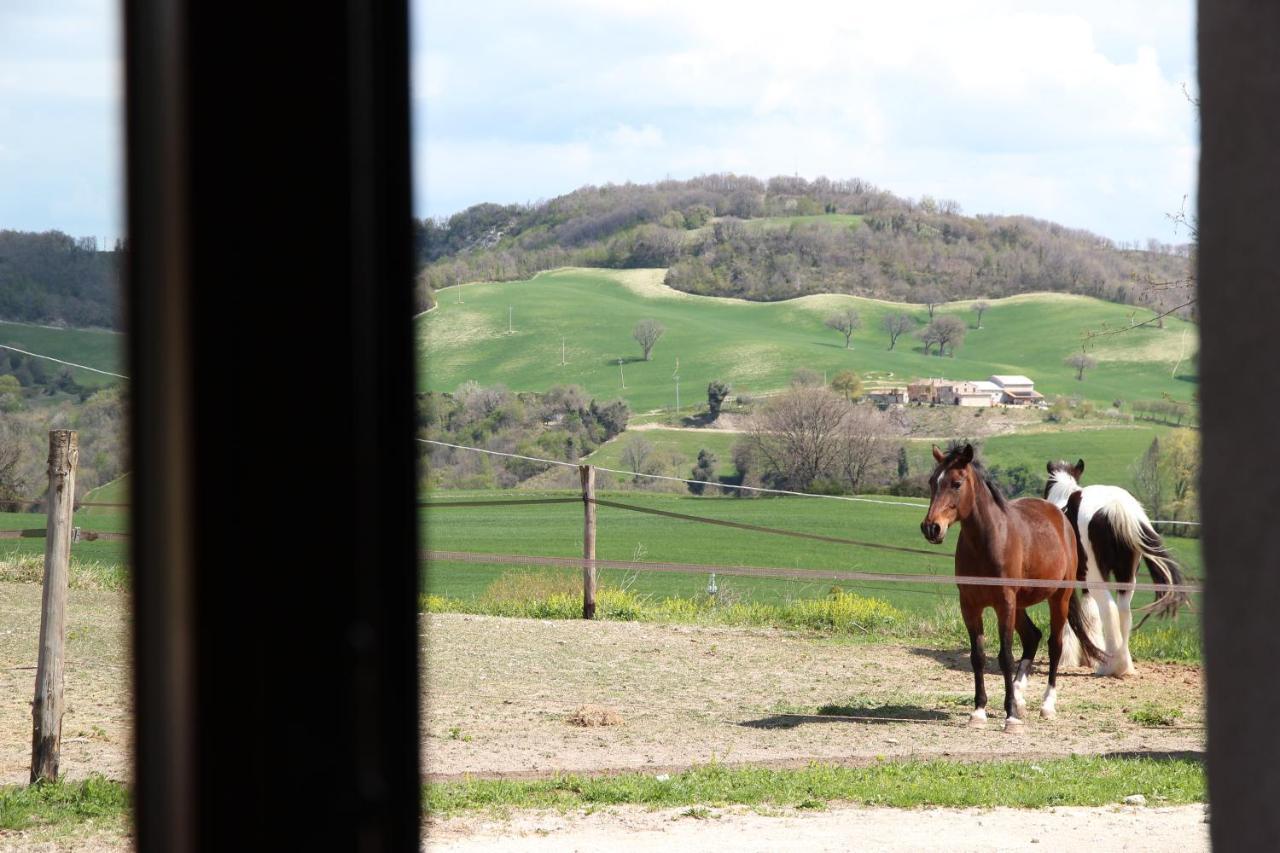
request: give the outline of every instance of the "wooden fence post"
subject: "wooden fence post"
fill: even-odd
[[[76,467],[78,459],[78,435],[72,430],[54,430],[49,432],[47,523],[41,619],[33,712],[32,760],[30,782],[57,780],[63,710],[65,620]]]
[[[595,492],[595,468],[590,465],[579,465],[579,471],[581,480],[584,510],[583,556],[585,560],[594,561],[596,557],[596,515]],[[593,563],[584,563],[583,570],[584,595],[583,602],[583,619],[594,619],[596,607],[596,569]]]

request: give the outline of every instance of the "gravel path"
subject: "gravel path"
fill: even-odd
[[[474,851],[525,851],[529,853],[603,850],[664,853],[681,850],[786,851],[936,851],[940,853],[1071,850],[1199,853],[1210,849],[1203,805],[1165,808],[1060,808],[1036,811],[1012,809],[900,809],[835,807],[817,813],[783,809],[765,815],[744,809],[713,810],[708,818],[694,819],[683,808],[652,811],[621,807],[589,814],[519,813],[504,821],[461,818],[429,826],[423,849],[443,853],[470,853]]]

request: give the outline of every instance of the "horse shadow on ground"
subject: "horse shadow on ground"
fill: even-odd
[[[969,649],[935,649],[920,647],[911,647],[906,650],[915,655],[931,659],[950,671],[972,674]],[[998,643],[994,649],[989,641],[986,648],[986,664],[984,672],[992,676],[1001,676],[998,659]],[[1043,640],[1036,656],[1034,672],[1047,672],[1048,668],[1047,644]],[[1085,677],[1093,677],[1091,669],[1087,671],[1071,668],[1060,668],[1058,678]],[[1015,658],[1021,656],[1021,646],[1015,642]]]
[[[855,705],[840,705],[830,704],[819,707],[815,714],[793,713],[781,713],[753,720],[742,721],[737,725],[760,729],[793,729],[805,724],[841,723],[888,724],[904,721],[943,721],[953,719],[953,715],[946,712],[914,705],[891,704],[871,707]]]

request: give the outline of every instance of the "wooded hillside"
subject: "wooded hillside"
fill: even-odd
[[[93,238],[75,238],[58,231],[38,233],[0,230],[0,320],[79,327],[121,328],[119,284],[123,254],[118,245],[113,251],[99,251]]]
[[[668,268],[667,284],[688,292],[768,301],[821,292],[839,292],[920,303],[1041,291],[1069,292],[1155,308],[1179,305],[1180,290],[1150,285],[1189,277],[1190,245],[1121,245],[1089,232],[1023,216],[965,216],[956,202],[929,198],[903,199],[863,181],[775,177],[766,181],[736,175],[711,175],[683,181],[586,187],[535,205],[479,204],[446,219],[417,222],[420,302],[425,309],[430,290],[474,280],[518,280],[555,267]]]

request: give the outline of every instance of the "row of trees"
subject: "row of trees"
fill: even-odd
[[[1190,430],[1176,430],[1162,440],[1158,437],[1153,439],[1151,444],[1135,466],[1133,475],[1134,493],[1143,504],[1151,518],[1190,521],[1199,520],[1198,487],[1200,471],[1200,449],[1197,433]],[[1163,532],[1189,536],[1195,532],[1182,525],[1171,525],[1169,530]]]

